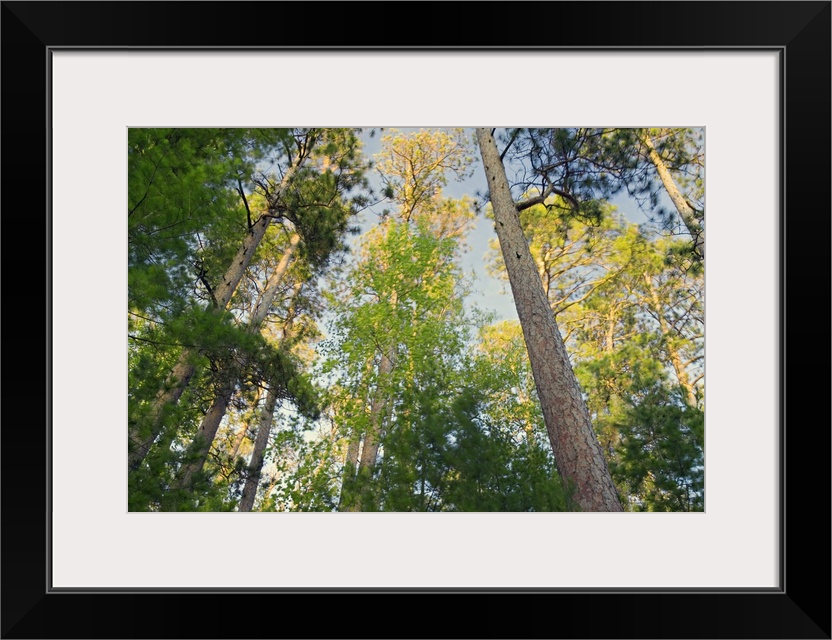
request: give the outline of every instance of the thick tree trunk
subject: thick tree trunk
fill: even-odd
[[[600,446],[591,424],[590,417],[572,368],[535,264],[521,226],[517,207],[512,198],[504,167],[490,128],[477,128],[477,135],[494,214],[495,225],[518,314],[524,336],[545,422],[560,475],[574,491],[572,498],[582,511],[623,511]]]
[[[701,224],[697,221],[695,212],[680,191],[661,157],[657,151],[647,130],[642,130],[641,139],[648,151],[648,158],[654,166],[663,185],[694,242],[697,253],[704,259],[705,253],[705,231]]]
[[[190,488],[193,476],[203,468],[220,425],[229,405],[247,362],[245,360],[225,373],[226,378],[212,406],[203,418],[196,436],[189,447],[188,454],[190,461],[184,464],[177,473],[177,479],[174,484],[180,488]],[[299,234],[294,234],[279,263],[267,282],[260,300],[249,321],[247,329],[251,334],[257,332],[268,313],[283,277],[287,270],[292,255],[300,239]]]
[[[150,437],[142,438],[138,424],[130,429],[129,437],[128,470],[136,470],[163,428],[165,408],[176,404],[195,373],[195,367],[192,363],[195,353],[186,347],[166,381],[165,385],[155,398],[151,412]],[[246,270],[259,244],[262,240],[273,218],[269,215],[263,215],[247,232],[242,244],[223,277],[213,293],[212,307],[218,310],[224,310],[230,301]],[[287,187],[305,158],[303,156],[297,164],[293,164],[285,173],[277,192],[282,193]]]
[[[273,423],[273,416],[277,401],[277,393],[270,387],[262,410],[251,459],[248,468],[248,473],[238,509],[241,512],[250,512],[253,507],[262,472],[265,453],[270,436]]]

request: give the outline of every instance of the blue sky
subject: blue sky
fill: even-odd
[[[481,214],[476,219],[474,229],[469,233],[468,242],[470,249],[465,256],[462,265],[466,272],[475,274],[474,289],[470,296],[469,302],[484,310],[490,310],[497,314],[497,320],[517,320],[517,314],[507,283],[491,276],[487,273],[485,256],[489,248],[489,241],[496,237],[491,222]],[[446,197],[457,198],[467,195],[474,197],[475,193],[485,191],[485,178],[481,162],[477,160],[471,177],[461,182],[450,181],[443,193]],[[639,223],[647,222],[646,218],[633,201],[623,194],[612,201],[629,221]],[[377,131],[372,138],[366,129],[362,139],[364,143],[364,152],[369,158],[381,149],[382,132]],[[362,230],[367,229],[378,222],[377,216],[370,212],[363,212],[360,222]],[[419,130],[418,128],[395,127],[399,132],[406,133]],[[370,175],[371,183],[375,189],[380,185],[377,175]],[[381,212],[383,205],[377,207],[377,213]]]
[[[490,276],[486,270],[485,254],[488,250],[488,241],[495,237],[491,223],[482,215],[478,215],[473,229],[469,234],[467,240],[470,250],[465,254],[462,266],[465,272],[475,274],[474,289],[470,295],[470,302],[482,309],[494,311],[497,315],[497,320],[516,320],[517,316],[513,300],[509,293],[504,293],[502,289],[507,288],[508,284]],[[475,193],[485,191],[485,179],[481,163],[477,160],[471,177],[461,182],[450,181],[443,191],[445,197],[460,198],[466,195],[473,197]],[[364,152],[369,158],[381,149],[381,138],[384,133],[378,132],[371,138],[366,131],[362,138],[365,144]],[[377,222],[378,218],[373,213],[365,212],[362,217],[362,229],[368,228]],[[375,189],[380,185],[377,175],[371,175],[371,183]],[[396,129],[405,134],[418,128],[397,127]],[[378,206],[379,214],[383,207]]]

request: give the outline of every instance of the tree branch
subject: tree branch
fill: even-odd
[[[237,190],[244,204],[246,210],[247,216],[247,220],[248,228],[251,229],[253,225],[252,220],[250,208],[242,186],[241,180],[238,177],[237,182],[238,186]]]
[[[551,182],[541,194],[523,201],[518,201],[514,204],[519,212],[538,204],[542,204],[550,195],[554,194],[559,196],[568,201],[574,212],[579,210],[580,206],[579,202],[570,194],[562,190],[555,188]]]
[[[521,129],[517,128],[519,129],[515,129],[505,148],[499,157],[502,162],[504,158],[509,149],[515,141],[519,135]],[[492,133],[493,136],[493,130]]]

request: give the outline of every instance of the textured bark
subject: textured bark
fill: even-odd
[[[687,199],[682,195],[665,164],[655,147],[649,134],[646,130],[642,132],[641,139],[648,151],[648,158],[654,166],[663,185],[687,229],[694,241],[696,250],[703,259],[705,255],[705,231],[697,220],[695,211],[688,203]]]
[[[189,461],[183,464],[178,471],[173,486],[177,488],[190,488],[195,474],[202,470],[212,444],[235,390],[236,384],[230,381],[223,382],[222,391],[216,396],[212,405],[204,416],[196,435],[187,450]]]
[[[623,511],[599,443],[592,427],[588,411],[570,364],[564,344],[544,291],[540,277],[521,226],[517,206],[513,200],[503,165],[490,129],[477,128],[477,137],[485,170],[497,233],[528,352],[533,375],[556,464],[561,477],[574,489],[573,499],[582,511]]]
[[[270,387],[261,414],[251,459],[248,468],[247,476],[238,510],[242,512],[250,512],[253,507],[262,472],[265,453],[271,433],[273,422],[273,416],[277,401],[277,393]]]
[[[348,444],[347,452],[345,461],[345,465],[351,465],[353,472],[353,474],[358,464],[359,454],[359,447],[360,443],[358,439],[352,438]]]
[[[364,437],[361,453],[359,470],[366,470],[370,472],[376,464],[380,442],[383,432],[384,421],[388,403],[388,395],[383,389],[376,394],[371,407],[370,427]],[[381,355],[378,374],[379,386],[385,385],[393,369],[393,358],[386,353]]]
[[[141,438],[138,424],[129,431],[128,467],[130,471],[137,469],[161,431],[163,426],[165,408],[176,404],[196,371],[192,363],[195,353],[186,347],[163,387],[156,397],[151,412],[151,432],[149,438]],[[242,278],[259,244],[262,240],[273,218],[269,215],[263,215],[248,231],[231,264],[213,293],[212,307],[218,310],[225,310]],[[287,187],[305,158],[304,156],[285,172],[277,193],[282,193]]]
[[[225,372],[225,380],[211,407],[202,420],[196,436],[189,447],[188,454],[189,461],[178,470],[175,486],[182,488],[189,488],[194,475],[202,470],[206,461],[222,420],[226,413],[243,370],[248,363],[245,359],[230,370]],[[279,263],[267,282],[260,300],[251,317],[247,329],[251,333],[257,332],[270,309],[277,291],[286,272],[292,255],[300,239],[296,233],[292,238]]]

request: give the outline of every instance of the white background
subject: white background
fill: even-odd
[[[53,587],[770,587],[778,585],[778,94],[778,60],[775,52],[543,52],[527,53],[61,52],[53,54],[53,402]],[[127,297],[126,137],[127,126],[705,126],[707,179],[706,346],[706,512],[698,514],[208,514],[142,514],[126,512],[126,412],[127,356],[125,309]]]

